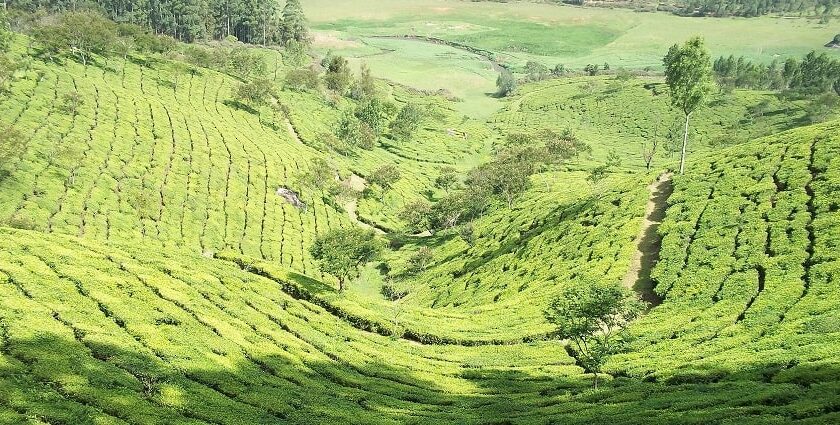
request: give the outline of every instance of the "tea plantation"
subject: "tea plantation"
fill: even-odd
[[[374,89],[397,109],[410,104],[423,111],[415,131],[404,139],[384,135],[370,148],[340,154],[330,143],[348,112],[364,105],[361,100],[318,89],[290,89],[285,51],[235,44],[275,67],[263,74],[273,93],[268,105],[246,106],[234,98],[247,78],[186,62],[183,44],[168,55],[133,53],[121,58],[95,56],[90,63],[33,55],[31,38],[15,33],[8,55],[21,62],[0,96],[0,129],[16,129],[22,150],[0,167],[0,423],[19,424],[673,424],[833,424],[840,419],[840,120],[808,125],[808,100],[757,89],[714,93],[709,106],[693,116],[687,174],[676,175],[675,139],[681,141],[681,115],[670,107],[662,76],[569,76],[524,84],[487,119],[465,116],[446,92],[425,91],[378,79]],[[605,361],[602,372],[585,363],[544,312],[567,286],[597,282],[623,283],[654,303],[627,326],[626,348]],[[517,136],[532,142],[543,129],[572,135],[590,147],[560,163],[541,163],[512,198],[490,197],[474,220],[415,231],[406,217],[418,200],[436,205],[476,192],[482,164],[497,163]],[[325,273],[314,246],[332,231],[362,227],[384,248],[378,257],[356,264],[345,291],[337,291],[338,273]],[[301,183],[323,163],[328,164],[324,188]],[[374,183],[385,164],[399,172],[392,184]],[[648,168],[641,153],[652,139],[661,143]],[[439,184],[447,166],[453,174],[451,186]],[[603,380],[593,389],[594,370]]]

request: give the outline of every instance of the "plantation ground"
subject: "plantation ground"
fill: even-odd
[[[651,273],[663,302],[631,326],[631,351],[610,358],[601,390],[590,390],[592,375],[576,365],[543,317],[544,304],[570,281],[622,280],[632,263],[650,194],[648,187],[676,158],[661,150],[649,172],[641,162],[641,143],[664,135],[675,120],[659,79],[567,78],[526,85],[497,111],[379,81],[382,95],[399,104],[412,101],[430,111],[410,142],[384,141],[374,149],[347,156],[328,154],[322,140],[353,101],[316,92],[281,90],[285,68],[274,51],[259,49],[269,63],[278,63],[277,100],[286,112],[249,111],[230,102],[238,79],[203,67],[180,73],[178,63],[156,56],[97,62],[89,66],[31,60],[0,100],[0,125],[13,124],[25,137],[26,151],[0,183],[0,423],[91,424],[389,423],[543,423],[835,423],[840,421],[840,317],[837,312],[840,233],[840,121],[798,128],[805,123],[801,101],[780,100],[771,93],[741,90],[717,96],[694,119],[688,175],[675,177],[661,226],[661,260]],[[314,190],[299,189],[307,209],[296,209],[274,193],[278,187],[298,188],[296,181],[315,157],[331,160],[342,179],[368,176],[382,164],[396,164],[403,177],[384,196],[372,186],[357,203],[357,216],[394,236],[404,224],[396,213],[408,202],[423,197],[440,200],[444,191],[430,188],[441,166],[452,165],[461,173],[484,161],[509,133],[569,127],[594,151],[539,173],[510,210],[500,202],[474,223],[474,240],[469,244],[450,229],[428,237],[403,236],[383,258],[367,266],[345,294],[335,292],[335,278],[320,273],[307,251],[315,236],[333,228],[358,225],[340,205]],[[450,47],[387,39],[345,41],[335,37],[320,40],[335,49],[392,50],[408,68],[421,56],[440,71],[456,65],[490,79],[485,60]],[[451,11],[397,2],[388,2],[369,19],[391,19],[394,6],[422,17],[477,10],[487,14],[553,12],[559,20],[572,10],[607,22],[608,11],[529,5],[449,3]],[[601,182],[586,180],[589,169],[604,162],[611,150],[622,160]],[[423,246],[432,249],[432,262],[420,273],[409,272],[408,259]],[[594,52],[604,40],[583,30],[574,43]],[[75,91],[84,101],[75,116],[62,108],[64,96]],[[488,120],[464,117],[463,104],[477,106]],[[14,42],[13,53],[22,57],[29,43],[21,36]],[[384,283],[403,295],[392,301],[381,294]],[[764,114],[749,114],[749,108],[766,100],[770,104]],[[533,24],[529,18],[513,29],[526,35]],[[459,70],[443,77],[458,86]],[[631,15],[638,19],[660,19],[660,15]],[[329,13],[345,13],[343,2]],[[422,78],[410,69],[405,79]]]

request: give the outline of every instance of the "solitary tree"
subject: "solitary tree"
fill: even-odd
[[[345,282],[356,273],[358,267],[374,259],[382,250],[382,244],[376,240],[374,232],[356,227],[331,230],[317,238],[310,249],[310,253],[319,263],[319,267],[322,272],[331,274],[338,279],[340,292],[345,289]]]
[[[375,133],[366,123],[362,122],[354,115],[352,111],[347,110],[342,116],[337,125],[335,131],[335,135],[343,144],[346,149],[335,149],[344,156],[351,153],[353,148],[357,147],[368,150],[374,148],[378,137]]]
[[[445,166],[440,169],[438,177],[435,180],[435,186],[449,193],[449,191],[458,181],[457,170],[453,167],[449,166]]]
[[[421,109],[413,104],[409,103],[401,107],[400,111],[390,124],[390,130],[392,135],[399,140],[409,140],[417,129],[419,128],[423,115],[423,113]]]
[[[688,138],[689,121],[692,113],[702,106],[706,98],[712,92],[712,75],[710,53],[706,50],[702,38],[695,37],[685,42],[682,47],[676,44],[671,47],[663,60],[665,68],[666,82],[669,87],[672,105],[680,109],[685,115],[679,174],[684,174],[686,150]]]
[[[378,138],[388,126],[388,122],[392,116],[396,108],[393,104],[378,97],[369,97],[359,104],[354,111],[354,115],[363,123],[373,130]]]
[[[324,158],[316,158],[311,161],[309,169],[298,178],[298,183],[302,186],[317,190],[322,190],[335,180],[335,171]]]
[[[409,271],[413,273],[420,273],[426,270],[429,264],[432,262],[434,254],[430,247],[423,246],[409,258]]]
[[[400,173],[398,168],[391,164],[387,164],[380,167],[371,174],[368,179],[372,183],[378,185],[382,190],[382,195],[384,199],[384,193],[391,189],[391,188],[400,178]]]
[[[504,197],[509,209],[513,206],[513,201],[531,185],[530,178],[534,171],[532,158],[506,152],[493,161],[482,165],[471,171],[468,178],[468,184],[472,186],[474,190],[483,191]]]
[[[574,283],[564,288],[560,295],[553,299],[544,313],[548,321],[557,326],[556,336],[561,339],[568,339],[574,346],[575,356],[582,367],[593,374],[593,386],[597,389],[598,377],[607,358],[620,350],[625,339],[624,330],[625,326],[640,315],[644,309],[644,303],[628,290],[615,283]]]
[[[273,85],[269,79],[262,78],[258,78],[244,83],[240,83],[236,90],[235,95],[236,100],[253,107],[257,107],[266,104],[273,95],[274,92]]]
[[[353,84],[350,91],[350,97],[356,100],[362,100],[376,95],[376,90],[375,81],[368,67],[363,63],[360,68],[360,73],[356,80]]]
[[[343,56],[333,56],[325,58],[326,64],[326,68],[325,81],[327,88],[335,91],[341,94],[345,93],[351,82],[353,77],[347,61]]]
[[[516,80],[512,73],[508,69],[503,68],[500,73],[498,77],[496,82],[497,88],[497,95],[500,97],[504,97],[510,95],[516,88]]]
[[[80,107],[84,104],[84,99],[78,91],[73,90],[73,91],[67,93],[62,96],[63,103],[61,106],[61,110],[66,113],[74,117],[78,115],[78,111]]]
[[[292,41],[308,44],[308,29],[306,23],[306,19],[301,5],[299,0],[287,0],[282,12],[282,29],[281,33],[282,43],[287,44]]]
[[[410,231],[420,233],[418,232],[432,231],[432,205],[427,201],[420,199],[406,204],[400,212],[398,216],[407,223]]]

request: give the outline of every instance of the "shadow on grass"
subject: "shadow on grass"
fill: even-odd
[[[197,341],[168,324],[159,326],[169,340],[154,350],[142,346],[151,342],[136,338],[138,347],[130,348],[108,343],[109,336],[75,329],[71,337],[42,332],[28,338],[10,335],[4,323],[2,338],[2,367],[0,371],[0,405],[22,418],[34,416],[47,423],[101,423],[119,420],[130,423],[299,424],[365,423],[370,424],[634,424],[783,423],[806,418],[813,423],[835,423],[840,411],[840,364],[758,365],[735,374],[719,369],[687,371],[679,377],[656,383],[627,377],[603,380],[600,390],[591,390],[588,375],[557,375],[537,369],[518,369],[514,358],[507,367],[481,367],[464,363],[458,372],[440,374],[382,362],[334,347],[326,353],[289,335],[289,344],[303,344],[304,352],[292,352],[277,345],[255,352],[255,346],[238,346],[242,351],[211,348],[212,341]],[[403,366],[411,360],[390,352]],[[747,378],[763,375],[761,381]]]

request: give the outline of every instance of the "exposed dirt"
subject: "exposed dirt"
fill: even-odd
[[[376,227],[370,225],[358,219],[357,208],[358,201],[354,199],[343,205],[351,221],[364,228],[373,229],[378,234],[385,234],[385,231]],[[362,177],[352,173],[348,181],[349,186],[356,192],[363,192],[367,186],[366,181]]]
[[[651,271],[658,261],[661,244],[661,238],[656,231],[664,218],[667,207],[667,201],[673,191],[673,187],[670,173],[665,173],[649,186],[650,197],[646,207],[645,217],[640,228],[639,234],[636,240],[637,244],[630,266],[622,281],[623,285],[636,291],[644,301],[648,302],[653,306],[660,304],[662,300],[654,291],[654,283],[651,278]]]

